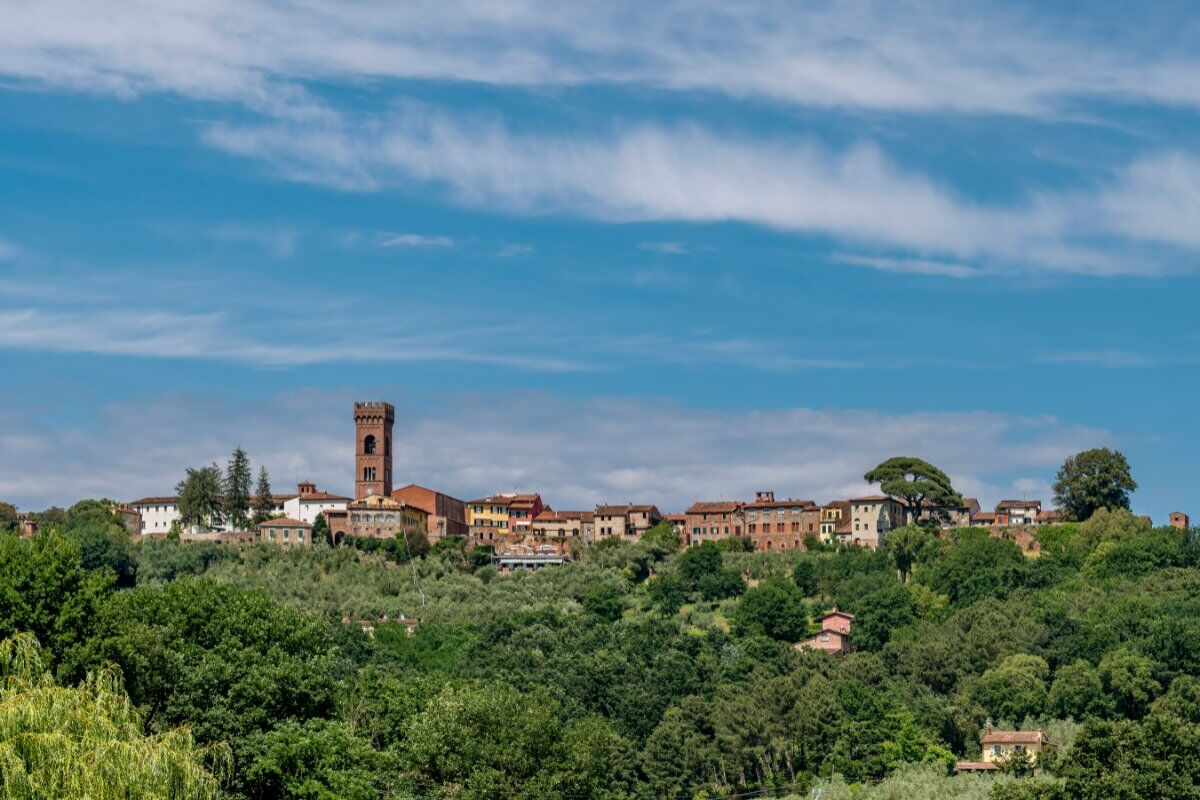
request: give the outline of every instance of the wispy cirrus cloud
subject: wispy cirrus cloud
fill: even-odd
[[[507,258],[533,255],[537,250],[535,245],[524,243],[506,243],[499,248],[495,253],[496,257]]]
[[[926,275],[933,275],[961,279],[984,276],[986,272],[977,268],[958,264],[915,258],[891,258],[859,256],[848,254],[835,254],[831,259],[837,262],[858,266],[862,266],[886,272]]]
[[[654,242],[642,242],[637,245],[638,249],[667,255],[686,255],[689,251],[682,242],[670,241],[656,241]]]
[[[1043,353],[1035,359],[1041,363],[1086,366],[1108,368],[1143,368],[1160,366],[1165,362],[1161,358],[1130,350],[1116,349],[1093,349]]]
[[[1106,430],[1074,425],[1055,418],[972,411],[890,414],[855,410],[794,407],[754,411],[727,411],[686,407],[657,398],[581,399],[546,393],[459,394],[428,402],[380,385],[370,395],[388,397],[399,404],[395,473],[399,482],[415,481],[461,497],[515,488],[538,491],[556,507],[586,507],[603,502],[645,501],[676,511],[699,499],[746,498],[763,488],[823,502],[864,492],[863,472],[897,453],[918,455],[947,470],[958,489],[987,503],[1043,487],[1065,456],[1087,447],[1113,444],[1116,438]],[[168,492],[186,467],[225,459],[236,444],[244,447],[255,462],[266,465],[279,489],[298,479],[311,479],[334,491],[348,491],[352,480],[353,440],[351,393],[307,390],[253,400],[239,400],[223,395],[166,395],[108,404],[86,428],[60,429],[0,406],[0,495],[27,509],[69,503],[84,495],[126,499]],[[686,442],[688,459],[663,458]],[[469,440],[470,449],[445,447],[445,442]]]
[[[455,115],[409,103],[386,124],[362,128],[345,121],[321,128],[284,124],[212,126],[205,137],[214,146],[268,163],[284,177],[339,187],[353,186],[355,174],[370,174],[370,186],[440,186],[460,203],[525,214],[569,213],[606,221],[743,222],[793,233],[833,237],[862,251],[849,256],[861,265],[893,271],[971,278],[981,267],[991,272],[1051,271],[1096,275],[1156,275],[1195,268],[1200,246],[1189,239],[1186,218],[1200,215],[1200,198],[1191,190],[1200,177],[1200,162],[1183,156],[1147,156],[1112,172],[1105,188],[1044,190],[1010,202],[982,202],[925,175],[900,166],[868,140],[836,151],[808,139],[723,136],[700,126],[639,126],[590,137],[512,132],[498,120]],[[1164,159],[1178,165],[1166,190],[1155,188],[1154,175]],[[1153,215],[1158,205],[1175,202],[1166,220]],[[322,155],[330,149],[343,155],[332,162]]]
[[[378,238],[378,244],[382,247],[408,247],[423,248],[428,247],[454,249],[456,245],[455,241],[452,237],[441,235],[430,235],[411,233],[381,233]]]
[[[201,99],[234,99],[269,113],[319,117],[321,105],[301,87],[304,81],[449,80],[512,86],[631,85],[669,91],[708,91],[784,104],[925,112],[938,111],[1046,115],[1076,97],[1103,97],[1195,106],[1200,98],[1200,70],[1186,8],[1163,9],[1152,24],[1129,25],[1120,5],[1104,3],[1067,11],[1032,3],[853,0],[800,4],[778,0],[755,0],[731,5],[710,0],[672,0],[650,4],[622,0],[601,4],[538,0],[516,4],[471,0],[398,4],[372,0],[348,5],[327,0],[296,3],[261,0],[168,3],[140,0],[115,6],[75,0],[0,6],[0,74],[40,85],[127,95],[167,91]]]
[[[237,244],[250,244],[261,248],[277,258],[289,258],[295,254],[301,237],[300,232],[287,226],[279,225],[274,226],[242,223],[227,223],[214,228],[209,234],[218,241]]]
[[[190,314],[150,310],[132,316],[124,313],[92,310],[85,314],[25,308],[0,311],[0,349],[148,358],[186,359],[236,363],[259,367],[291,367],[339,362],[364,363],[456,362],[501,364],[522,369],[557,372],[590,368],[576,360],[536,354],[495,351],[478,345],[485,335],[463,329],[401,334],[379,331],[366,341],[348,331],[320,342],[291,340],[284,341],[256,328],[237,325],[230,316],[222,312]]]

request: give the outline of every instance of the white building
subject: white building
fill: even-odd
[[[287,517],[309,524],[314,524],[317,516],[322,513],[333,510],[345,510],[350,497],[336,495],[318,490],[314,483],[302,482],[298,484],[298,494],[289,497],[282,503],[282,511]]]
[[[301,482],[298,486],[298,493],[273,495],[274,504],[272,510],[272,515],[284,515],[311,525],[319,514],[326,511],[344,509],[350,498],[319,491],[313,483]],[[128,505],[141,514],[141,532],[143,536],[164,537],[180,517],[178,506],[178,497],[172,496],[144,497]],[[213,522],[214,530],[228,532],[233,530],[232,522],[217,517]]]
[[[905,524],[906,516],[905,505],[898,499],[883,494],[850,499],[852,526],[850,533],[850,541],[858,545],[875,548],[880,545],[888,532]]]

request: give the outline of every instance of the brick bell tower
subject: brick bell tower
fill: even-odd
[[[392,434],[395,416],[393,404],[384,402],[354,402],[354,416],[356,428],[355,487],[355,499],[361,499],[372,494],[390,496],[392,492]]]

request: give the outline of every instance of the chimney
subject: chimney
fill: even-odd
[[[773,502],[775,498],[773,491],[756,491],[755,502]]]

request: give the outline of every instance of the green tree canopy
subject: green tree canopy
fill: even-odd
[[[176,487],[180,519],[184,526],[196,525],[203,527],[209,527],[213,518],[222,511],[222,488],[223,480],[221,470],[216,464],[204,467],[187,469],[185,477]]]
[[[1068,458],[1059,469],[1054,487],[1056,505],[1070,520],[1085,521],[1101,508],[1116,509],[1130,507],[1129,494],[1137,489],[1128,460],[1121,452],[1104,448],[1099,448],[1081,452]]]
[[[341,721],[314,719],[303,723],[288,721],[254,739],[247,745],[244,758],[248,765],[241,789],[246,796],[255,800],[374,800],[387,795],[400,777],[398,760],[393,753],[376,749],[368,740],[355,735],[351,728]]]
[[[918,525],[906,525],[888,533],[885,539],[884,545],[888,552],[899,573],[901,581],[906,583],[913,566],[933,543],[933,537],[926,528]]]
[[[666,556],[678,551],[682,543],[681,537],[673,524],[664,520],[652,527],[643,534],[641,542],[656,560],[660,560]]]
[[[1047,709],[1050,714],[1058,718],[1069,718],[1081,721],[1090,717],[1105,716],[1109,711],[1110,702],[1100,678],[1098,669],[1086,661],[1081,659],[1072,663],[1061,666],[1056,672],[1047,697]]]
[[[793,581],[806,597],[816,596],[818,590],[818,580],[816,563],[808,559],[795,563],[792,573]]]
[[[625,608],[624,593],[618,586],[607,582],[594,584],[581,599],[584,609],[602,619],[609,621],[615,621],[620,618]]]
[[[0,533],[12,531],[16,530],[18,526],[18,511],[16,506],[10,503],[0,501]]]
[[[1040,715],[1045,707],[1049,669],[1047,662],[1039,656],[1024,654],[1016,654],[1006,658],[995,667],[984,672],[977,684],[974,694],[976,700],[996,719],[1018,722],[1029,716]]]
[[[779,578],[769,578],[759,585],[748,590],[741,597],[733,617],[735,629],[740,635],[764,635],[778,641],[793,642],[799,641],[807,633],[808,617],[807,606],[803,594],[793,582]]]
[[[894,457],[880,464],[865,474],[864,479],[869,483],[879,483],[884,494],[905,499],[916,516],[923,508],[926,504],[934,514],[942,515],[947,508],[955,507],[963,501],[961,495],[953,489],[950,479],[943,471],[920,459],[911,457]]]
[[[135,584],[137,568],[131,535],[123,520],[114,512],[114,502],[104,499],[87,499],[78,502],[65,512],[63,521],[56,528],[65,536],[75,542],[79,549],[82,567],[89,570],[110,569],[115,576],[119,587],[126,588]]]
[[[84,570],[78,544],[58,530],[51,529],[34,537],[21,539],[12,533],[0,535],[0,636],[7,637],[23,631],[32,632],[56,661],[82,644],[97,613],[113,588],[112,574]]]

